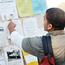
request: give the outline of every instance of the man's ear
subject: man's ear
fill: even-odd
[[[51,30],[52,28],[52,24],[48,24],[47,28],[48,26],[48,30]]]

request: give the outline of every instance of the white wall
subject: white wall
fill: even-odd
[[[56,7],[63,2],[65,2],[65,0],[46,0],[47,6],[48,8],[55,7]]]

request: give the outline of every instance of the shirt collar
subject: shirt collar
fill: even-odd
[[[59,35],[64,35],[65,34],[64,30],[57,30],[55,31],[50,32],[46,35],[54,35],[52,36]]]

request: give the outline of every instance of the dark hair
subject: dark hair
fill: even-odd
[[[52,24],[52,26],[54,29],[55,30],[63,30],[65,26],[65,12],[62,10],[58,8],[51,8],[47,10],[46,13],[46,18],[48,22]]]

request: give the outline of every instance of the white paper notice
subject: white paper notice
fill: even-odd
[[[31,17],[29,18],[24,18],[23,21],[23,27],[25,36],[31,36],[29,37],[36,36],[40,35],[40,31],[38,27],[37,20],[37,18],[35,17]]]
[[[19,18],[18,17],[16,6],[15,2],[17,1],[14,0],[4,0],[0,1],[0,14],[3,18],[5,20],[9,19],[10,15],[11,17],[12,15],[13,19]]]
[[[9,45],[8,39],[8,35],[6,29],[7,23],[5,22],[0,22],[0,48],[4,47],[8,45]]]

